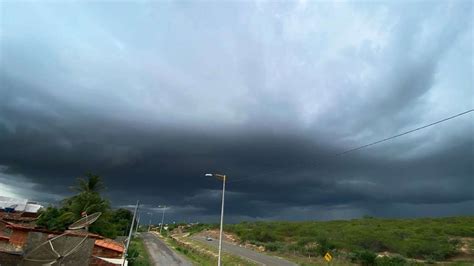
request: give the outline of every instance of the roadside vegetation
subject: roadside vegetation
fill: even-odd
[[[82,217],[83,213],[91,214],[97,212],[103,213],[98,220],[89,227],[89,231],[110,238],[114,238],[120,235],[126,235],[130,223],[133,217],[132,213],[128,210],[124,209],[112,209],[108,200],[102,197],[100,193],[106,188],[100,176],[88,173],[85,177],[78,178],[76,185],[71,188],[76,194],[62,200],[59,206],[50,206],[40,212],[40,216],[37,222],[37,225],[53,231],[64,231],[68,226]]]
[[[309,222],[244,222],[237,224],[224,226],[226,231],[236,234],[242,242],[265,247],[266,251],[290,257],[309,257],[322,256],[328,251],[336,257],[362,265],[408,265],[406,258],[422,260],[426,262],[432,262],[449,260],[460,253],[461,238],[474,238],[474,217],[465,217],[409,219],[381,219],[366,217],[366,218],[347,221]],[[385,254],[390,256],[383,258],[377,258],[377,254]]]
[[[169,237],[165,237],[165,241],[167,245],[171,247],[189,259],[193,264],[197,265],[208,266],[215,265],[215,263],[211,258],[211,257],[207,255],[193,249],[188,248],[176,241]]]
[[[140,238],[134,237],[130,243],[128,254],[128,258],[129,264],[131,266],[150,266],[152,265],[150,259],[148,251],[146,249],[142,239]]]
[[[203,266],[215,266],[217,263],[217,256],[218,252],[217,248],[211,247],[198,242],[188,238],[187,237],[185,243],[177,238],[174,238],[169,235],[166,237],[164,237],[165,242],[174,249],[188,258],[193,264]],[[237,256],[234,256],[224,252],[222,258],[222,265],[243,266],[254,266],[259,265],[244,259]]]

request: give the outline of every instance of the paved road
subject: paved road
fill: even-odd
[[[152,233],[141,233],[145,245],[150,255],[153,265],[160,266],[192,266],[192,264],[181,256],[172,250],[160,239]]]
[[[245,248],[223,241],[222,245],[222,249],[224,253],[225,252],[238,256],[248,259],[254,262],[262,265],[275,266],[296,266],[297,264],[288,261],[277,257],[271,256],[264,254]],[[209,245],[213,246],[217,248],[218,246],[218,240],[213,239],[212,241],[208,241],[203,237],[195,236],[191,238],[193,239]]]

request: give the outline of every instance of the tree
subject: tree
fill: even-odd
[[[133,219],[133,215],[131,211],[127,210],[128,209],[119,208],[113,212],[113,214],[111,218],[111,221],[115,226],[118,234],[123,235],[127,235],[128,230],[132,220]]]
[[[77,185],[71,188],[79,193],[64,199],[59,208],[51,206],[42,211],[36,225],[42,226],[50,230],[59,231],[65,230],[71,224],[82,217],[83,212],[90,214],[97,212],[102,212],[101,216],[94,224],[89,227],[89,232],[100,234],[104,236],[113,238],[119,235],[123,235],[132,219],[132,215],[130,211],[123,209],[119,209],[115,211],[111,209],[109,201],[101,197],[100,193],[105,187],[101,177],[88,173],[85,178],[78,178]]]
[[[77,179],[78,183],[77,185],[72,188],[80,193],[99,193],[106,188],[100,176],[92,174],[93,173],[86,173],[86,175],[84,175],[88,178],[80,177]]]

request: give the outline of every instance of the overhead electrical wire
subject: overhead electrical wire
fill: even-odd
[[[334,155],[335,156],[339,156],[352,152],[371,146],[402,136],[412,133],[416,131],[430,127],[455,118],[469,113],[474,111],[474,109],[471,109],[466,111],[449,117],[420,127],[411,130],[386,138],[367,144],[354,148],[344,151]]]
[[[436,125],[458,117],[465,115],[474,111],[474,109],[470,109],[468,110],[451,116],[426,125],[397,134],[390,137],[389,137],[376,141],[363,145],[353,148],[347,150],[331,155],[331,157],[335,157],[342,156],[349,153],[369,147],[378,144],[397,138],[417,131]],[[277,169],[276,171],[272,171],[247,178],[244,178],[235,180],[231,180],[227,183],[232,183],[253,179],[258,176],[266,175],[273,172],[279,172]]]

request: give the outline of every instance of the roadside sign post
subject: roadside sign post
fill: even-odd
[[[332,260],[333,259],[332,255],[328,252],[324,255],[324,259],[328,262],[328,265]]]

